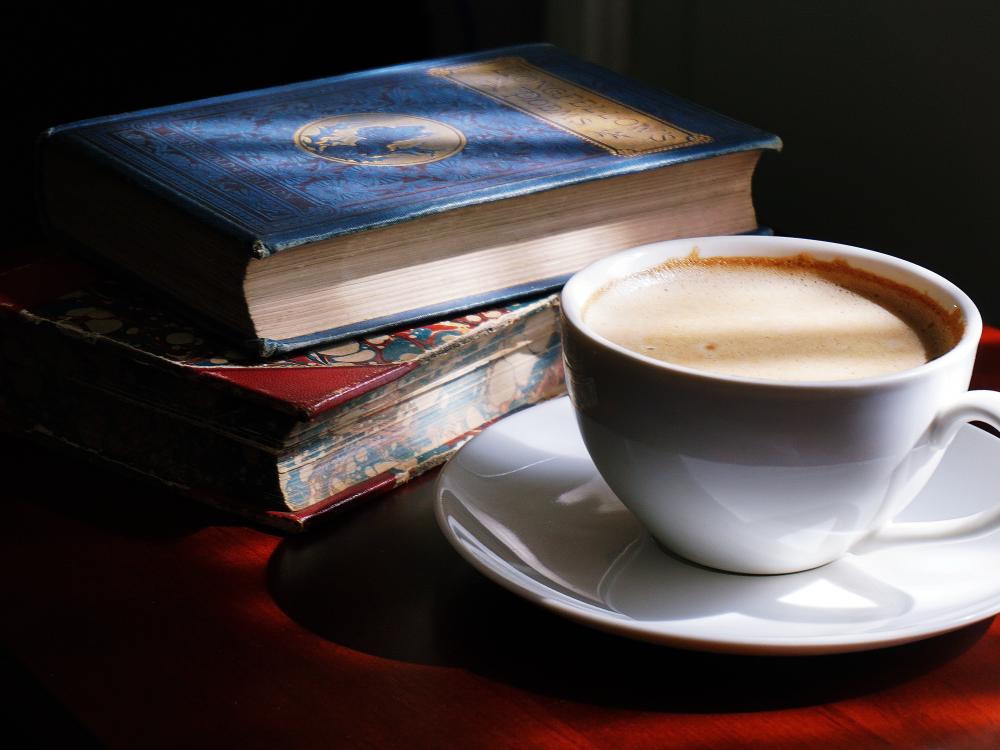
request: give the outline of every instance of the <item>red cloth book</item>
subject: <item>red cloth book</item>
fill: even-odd
[[[444,460],[476,430],[511,411],[563,392],[554,296],[545,296],[276,359],[262,360],[236,351],[97,268],[59,256],[33,254],[9,261],[0,274],[0,324],[4,407],[13,426],[40,440],[82,452],[108,464],[170,484],[199,499],[286,528],[302,528],[328,512],[392,488]]]

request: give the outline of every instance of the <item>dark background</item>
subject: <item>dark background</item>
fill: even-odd
[[[578,54],[780,135],[786,149],[763,160],[754,188],[760,221],[780,233],[858,244],[917,261],[953,279],[973,296],[987,320],[1000,324],[1000,300],[994,291],[1000,121],[1000,4],[984,1],[759,2],[675,0],[523,0],[492,3],[472,0],[425,0],[405,4],[385,3],[271,4],[266,11],[208,5],[196,14],[161,5],[121,6],[129,11],[35,9],[2,30],[6,104],[3,131],[9,234],[15,244],[38,237],[31,201],[31,153],[35,134],[51,124],[391,64],[529,41],[552,41]]]
[[[164,4],[120,5],[118,11],[36,5],[8,11],[0,27],[4,112],[0,122],[5,226],[9,247],[39,239],[32,204],[32,149],[37,132],[56,123],[426,58],[531,41],[546,41],[783,136],[785,152],[763,159],[754,190],[760,221],[782,234],[821,238],[870,247],[917,261],[953,279],[973,296],[987,320],[1000,325],[1000,301],[995,286],[1000,157],[1000,4],[984,0],[753,1],[725,0],[418,0],[408,3],[271,4],[264,10],[204,3],[197,13]],[[0,725],[23,746],[43,746],[43,736],[66,736],[75,748],[93,744],[15,662],[0,654],[0,675],[20,696],[0,713]]]

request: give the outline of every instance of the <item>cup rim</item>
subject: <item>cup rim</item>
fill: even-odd
[[[891,386],[928,376],[951,365],[971,352],[974,357],[982,332],[981,315],[972,300],[959,287],[933,271],[901,258],[855,246],[805,238],[751,235],[727,235],[677,239],[646,244],[620,251],[591,263],[571,276],[560,293],[560,310],[572,325],[592,342],[656,369],[708,383],[725,383],[762,388],[799,390],[859,390]],[[907,273],[936,288],[960,310],[964,324],[964,330],[958,342],[944,354],[917,367],[877,376],[836,380],[781,380],[717,373],[659,360],[621,346],[600,335],[583,322],[580,308],[599,286],[656,265],[669,258],[686,256],[694,248],[711,258],[713,249],[721,245],[746,247],[748,251],[740,255],[765,255],[765,249],[779,248],[781,252],[766,252],[768,257],[788,257],[804,252],[843,258],[847,261],[857,258]],[[593,286],[582,300],[574,301],[573,296],[583,294],[578,290],[586,285]],[[616,274],[610,270],[629,263],[635,266],[627,272]],[[653,257],[645,263],[635,263],[638,257]],[[685,251],[671,252],[682,247]],[[595,286],[594,277],[600,279]]]

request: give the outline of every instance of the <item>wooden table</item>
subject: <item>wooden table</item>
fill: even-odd
[[[765,748],[1000,748],[1000,625],[989,621],[908,646],[856,654],[793,658],[735,657],[673,650],[620,639],[561,619],[500,589],[467,566],[439,535],[431,513],[433,474],[341,517],[310,535],[288,539],[246,526],[175,496],[8,439],[2,443],[5,473],[0,642],[6,654],[6,681],[20,696],[6,705],[6,728],[21,743],[136,747],[581,748],[715,748],[735,745]],[[1000,332],[990,331],[975,384],[1000,386]]]

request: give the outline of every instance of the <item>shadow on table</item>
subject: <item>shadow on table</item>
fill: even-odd
[[[807,657],[736,656],[683,651],[629,640],[580,626],[524,601],[484,578],[458,557],[438,531],[430,507],[432,484],[421,481],[315,534],[282,541],[270,561],[269,588],[280,608],[302,625],[336,644],[380,657],[421,664],[460,667],[527,690],[571,700],[649,710],[700,712],[765,710],[824,703],[884,689],[929,672],[971,648],[990,626],[986,621],[946,635],[898,647],[851,654]]]

